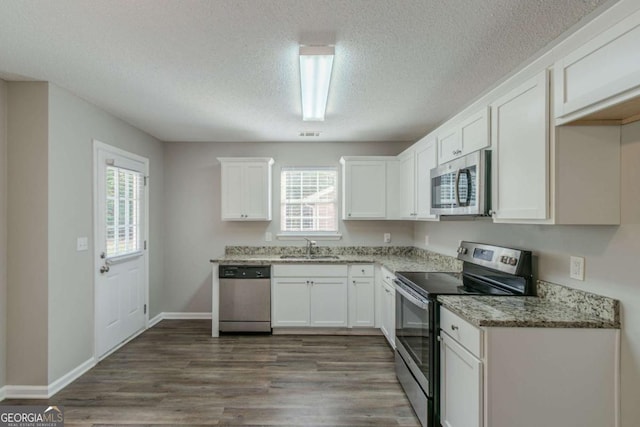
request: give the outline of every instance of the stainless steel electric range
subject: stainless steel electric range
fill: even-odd
[[[470,242],[461,242],[457,258],[463,261],[463,269],[461,273],[426,272],[396,272],[396,374],[423,427],[440,427],[439,412],[439,390],[440,386],[439,345],[437,338],[439,331],[439,307],[436,299],[438,295],[466,294],[471,295],[522,296],[536,295],[532,273],[532,253],[528,251]]]

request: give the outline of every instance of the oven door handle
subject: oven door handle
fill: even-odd
[[[396,279],[394,279],[394,282],[396,290],[399,293],[413,304],[417,306],[422,309],[427,309],[429,305],[430,301],[428,300],[422,300],[417,298],[413,295],[404,289],[404,285]]]

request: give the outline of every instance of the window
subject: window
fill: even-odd
[[[338,231],[337,202],[337,169],[332,167],[315,167],[311,168],[283,167],[281,174],[281,231],[286,232],[304,233],[325,232],[334,233]]]
[[[141,173],[113,166],[107,166],[106,171],[106,241],[106,257],[111,258],[134,253],[141,251],[141,232],[140,227],[141,211],[140,207],[143,194],[144,177]]]

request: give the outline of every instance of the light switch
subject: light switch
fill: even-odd
[[[383,237],[384,243],[390,243],[391,241],[391,234],[389,233],[384,233]]]
[[[265,232],[265,241],[268,242],[272,241],[272,233],[270,232]]]
[[[88,237],[78,237],[77,240],[77,251],[87,251],[88,249]]]

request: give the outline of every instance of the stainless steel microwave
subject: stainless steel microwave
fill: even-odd
[[[480,150],[449,162],[431,170],[431,213],[439,215],[470,215],[482,216],[490,214],[491,204],[491,150]]]

